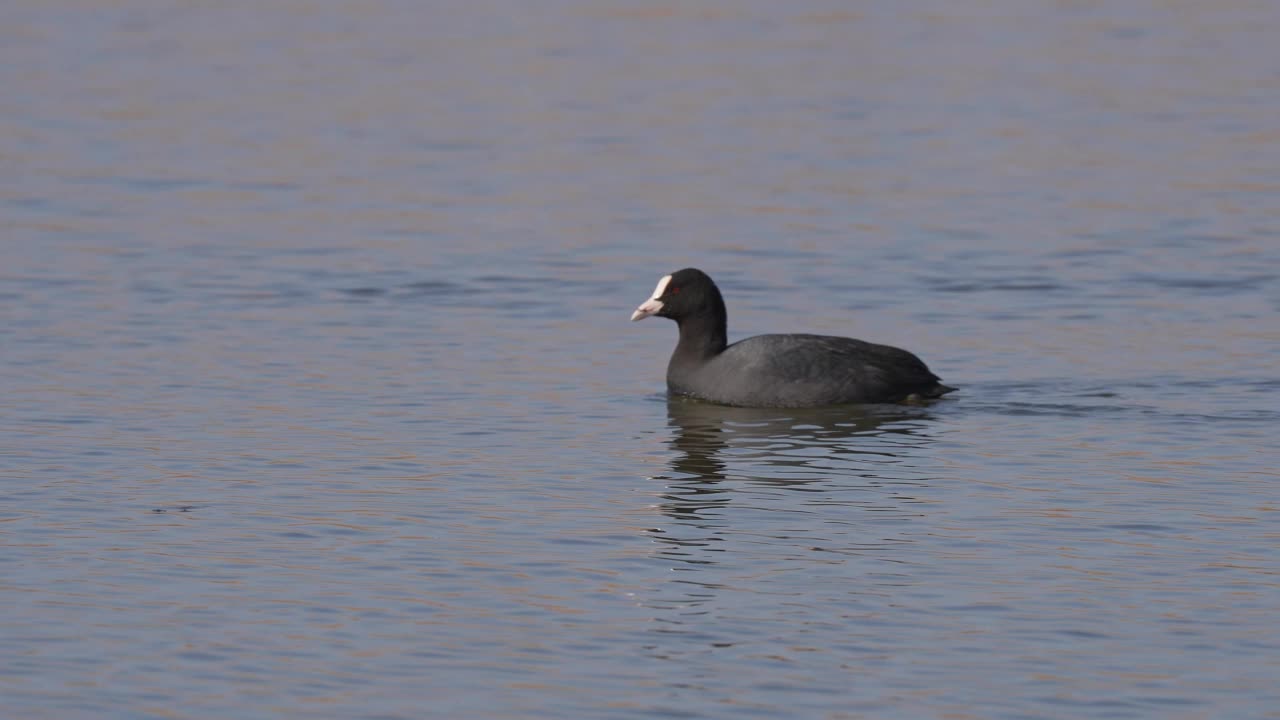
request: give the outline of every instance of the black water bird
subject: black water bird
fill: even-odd
[[[668,392],[726,405],[750,407],[807,407],[859,403],[923,402],[955,390],[943,384],[916,355],[898,348],[845,337],[805,334],[766,334],[727,344],[727,313],[721,293],[710,277],[699,269],[689,268],[661,277],[651,298],[640,305],[630,318],[635,321],[654,315],[672,319],[679,325],[679,339],[667,367]]]

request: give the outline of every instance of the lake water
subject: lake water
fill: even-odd
[[[70,3],[17,0],[0,9],[0,691],[7,718],[81,718],[1280,718],[1280,50],[1280,6],[1270,0],[1146,4],[1089,2],[477,2]],[[766,412],[667,401],[662,380],[676,330],[668,320],[627,321],[661,275],[688,265],[710,271],[728,298],[731,336],[804,331],[854,336],[913,349],[958,392],[931,406]]]

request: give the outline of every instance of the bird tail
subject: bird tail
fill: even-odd
[[[957,390],[957,388],[944,385],[940,383],[937,383],[923,394],[927,397],[936,398]]]

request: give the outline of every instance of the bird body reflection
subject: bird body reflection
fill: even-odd
[[[875,593],[903,581],[899,565],[912,546],[911,532],[929,505],[922,500],[932,478],[930,445],[940,430],[932,408],[889,405],[780,409],[729,407],[673,396],[667,402],[671,450],[670,471],[654,478],[665,483],[657,507],[667,521],[650,531],[656,554],[674,575],[648,599],[665,631],[687,632],[698,625],[698,615],[718,606],[723,595],[767,603],[791,601],[824,587],[837,594]]]
[[[866,487],[902,482],[894,473],[879,479],[878,472],[906,460],[912,448],[930,441],[930,409],[897,405],[844,406],[794,409],[729,407],[676,396],[668,398],[667,405],[673,455],[667,492],[663,495],[662,512],[675,519],[697,519],[713,508],[724,507],[734,496],[734,487],[725,484],[729,480],[774,492],[782,490],[816,493],[838,492],[860,485]]]

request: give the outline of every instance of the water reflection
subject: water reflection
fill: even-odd
[[[667,483],[657,506],[668,522],[651,531],[657,555],[670,564],[673,579],[650,598],[651,607],[678,613],[660,617],[663,626],[685,627],[685,614],[702,612],[729,591],[762,600],[794,594],[799,577],[810,591],[829,585],[838,594],[879,592],[905,582],[898,568],[913,540],[908,533],[923,512],[923,489],[931,484],[935,469],[928,448],[939,428],[930,407],[872,406],[805,409],[751,409],[727,407],[674,398],[668,400],[668,421],[672,431],[670,472],[655,479]]]
[[[658,478],[669,482],[660,507],[663,513],[676,520],[708,519],[740,495],[774,495],[779,492],[836,494],[854,488],[871,489],[888,485],[918,484],[922,479],[918,474],[901,472],[911,448],[928,442],[931,416],[929,408],[893,406],[855,406],[803,409],[766,409],[726,407],[680,398],[668,399],[668,420],[673,432],[670,443],[675,452],[669,477]],[[814,497],[787,501],[781,505],[807,505]]]

